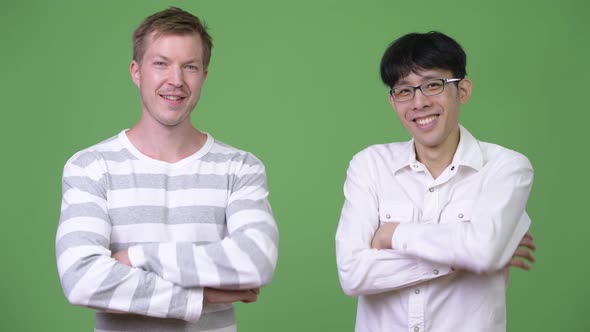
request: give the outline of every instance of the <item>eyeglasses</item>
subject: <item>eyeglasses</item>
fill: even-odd
[[[423,83],[418,86],[403,86],[391,88],[390,93],[394,100],[398,102],[406,102],[411,100],[414,98],[416,90],[419,88],[423,95],[428,96],[432,96],[440,94],[444,91],[444,88],[447,83],[457,82],[463,79],[459,78],[449,78],[447,79],[435,79],[427,81]]]

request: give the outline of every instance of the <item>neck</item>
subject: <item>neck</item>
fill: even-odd
[[[415,142],[415,148],[417,160],[424,164],[434,179],[435,179],[451,164],[459,143],[459,129],[450,134],[441,145],[435,146],[426,146]]]
[[[181,123],[175,126],[167,126],[160,124],[152,124],[142,119],[126,133],[132,144],[142,153],[154,159],[171,163],[179,161],[197,152],[203,146],[207,139],[207,135],[202,133],[192,126],[188,120]]]

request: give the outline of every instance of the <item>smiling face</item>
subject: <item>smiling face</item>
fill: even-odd
[[[161,34],[156,39],[153,31],[146,41],[146,50],[140,62],[132,61],[130,68],[132,80],[139,89],[142,102],[142,121],[152,125],[174,127],[183,124],[190,124],[190,115],[199,100],[201,90],[207,75],[207,70],[203,64],[203,48],[200,36],[196,34]]]
[[[401,122],[414,138],[415,146],[419,158],[421,151],[449,151],[454,152],[458,143],[459,133],[459,117],[460,105],[467,102],[471,94],[471,81],[466,78],[456,83],[446,83],[443,93],[433,96],[425,96],[418,88],[413,99],[405,102],[397,102],[390,96],[390,101],[397,113]],[[432,79],[453,78],[451,71],[439,69],[431,69],[412,72],[397,82],[394,87],[405,86],[417,86]]]

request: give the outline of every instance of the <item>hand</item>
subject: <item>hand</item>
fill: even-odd
[[[388,222],[386,223],[382,223],[377,230],[374,235],[372,240],[371,247],[375,249],[392,249],[393,247],[392,241],[392,237],[396,229],[399,224],[398,222]]]
[[[530,270],[530,264],[526,263],[528,261],[532,263],[535,262],[535,259],[532,255],[532,251],[536,250],[536,245],[535,245],[533,236],[528,231],[521,240],[510,261],[507,265],[509,267],[514,267],[519,268],[525,270]]]
[[[231,303],[240,301],[246,303],[252,303],[256,301],[259,293],[259,289],[257,288],[245,290],[226,290],[211,288],[205,288],[203,298],[204,303],[215,304],[220,304]]]
[[[112,254],[112,258],[113,258],[119,262],[126,265],[131,267],[132,265],[129,258],[127,249],[125,249]]]

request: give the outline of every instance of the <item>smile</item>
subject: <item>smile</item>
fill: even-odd
[[[420,125],[425,125],[429,124],[438,118],[439,115],[433,115],[429,116],[421,118],[417,118],[413,120],[415,122],[419,124]]]
[[[172,101],[176,101],[186,98],[181,96],[165,95],[161,95],[162,98]]]

